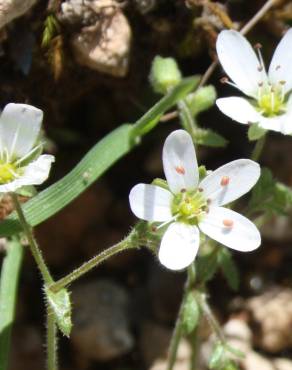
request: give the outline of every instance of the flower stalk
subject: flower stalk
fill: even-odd
[[[57,281],[49,285],[49,289],[53,292],[56,293],[70,284],[103,262],[109,258],[127,249],[134,248],[138,246],[135,240],[136,230],[134,229],[125,239],[109,248],[105,250],[99,254],[83,264],[79,267],[64,277]]]
[[[53,279],[46,265],[41,252],[35,239],[32,231],[31,227],[26,220],[25,216],[20,203],[16,194],[11,192],[11,195],[15,208],[17,214],[21,225],[28,241],[31,252],[40,271],[42,275],[44,281],[46,285],[53,284]]]
[[[176,361],[178,348],[181,339],[183,334],[183,312],[187,297],[192,288],[193,278],[193,271],[191,267],[189,267],[188,272],[187,279],[185,285],[182,302],[179,311],[174,330],[171,339],[169,349],[169,355],[168,359],[167,370],[173,370]]]
[[[57,348],[57,330],[56,321],[53,313],[51,308],[48,304],[47,307],[47,370],[56,370],[58,369]]]

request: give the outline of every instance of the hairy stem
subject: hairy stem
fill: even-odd
[[[47,370],[58,370],[57,349],[57,328],[55,319],[54,315],[50,306],[48,304],[47,309]]]
[[[20,203],[16,194],[11,192],[11,196],[18,216],[21,225],[28,241],[31,252],[40,271],[42,275],[44,281],[46,285],[53,283],[52,277],[44,261],[42,254],[34,237],[31,226],[27,222],[25,216]]]
[[[101,263],[114,255],[119,253],[127,249],[137,247],[133,245],[131,232],[130,235],[120,242],[109,248],[105,250],[99,254],[83,264],[72,272],[67,275],[59,280],[51,284],[49,288],[52,292],[56,293],[70,284],[88,272],[92,269],[101,264]]]
[[[193,279],[194,275],[193,274],[192,265],[188,270],[188,276],[185,285],[183,297],[181,305],[179,311],[175,326],[171,339],[169,349],[169,354],[168,361],[167,370],[173,370],[176,360],[178,347],[183,333],[182,325],[183,313],[184,306],[189,292],[190,292],[193,283]]]

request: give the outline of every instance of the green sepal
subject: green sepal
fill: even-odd
[[[183,330],[186,335],[190,334],[197,326],[199,321],[200,315],[200,309],[195,295],[192,291],[187,295],[182,311],[182,326]]]
[[[215,86],[210,85],[203,87],[199,88],[196,92],[192,93],[189,94],[185,99],[185,101],[192,115],[195,116],[201,112],[206,110],[213,106],[217,97],[216,91],[214,87]]]
[[[205,166],[203,165],[201,165],[201,167],[200,165],[198,169],[199,173],[199,178],[201,182],[207,175],[207,170]]]
[[[250,125],[248,131],[248,137],[249,141],[254,141],[258,140],[266,134],[267,130],[264,129],[260,127],[257,123],[254,123]]]
[[[29,198],[31,198],[37,194],[37,190],[36,190],[35,186],[31,185],[26,185],[28,186],[23,186],[20,188],[16,190],[16,193],[21,196]]]
[[[155,185],[164,189],[169,190],[169,187],[167,181],[159,178],[155,178],[152,182],[152,185]]]
[[[57,325],[60,330],[65,336],[69,338],[71,331],[72,327],[71,314],[71,303],[70,296],[69,292],[65,289],[63,289],[56,293],[54,293],[48,288],[45,290],[47,299],[47,303],[50,307],[55,318]]]

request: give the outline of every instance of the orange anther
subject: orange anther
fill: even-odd
[[[227,176],[223,176],[221,179],[220,185],[223,186],[227,186],[229,184],[230,180],[231,179]]]
[[[184,175],[185,174],[185,170],[184,167],[180,166],[176,166],[175,169],[178,174]]]
[[[224,219],[223,221],[223,225],[228,228],[232,228],[234,224],[233,220],[228,219]]]

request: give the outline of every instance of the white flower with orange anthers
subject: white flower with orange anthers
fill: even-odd
[[[239,32],[232,30],[225,30],[220,33],[218,37],[216,47],[219,60],[224,70],[233,82],[229,82],[227,78],[222,79],[223,82],[227,82],[243,92],[249,98],[237,97],[230,97],[217,99],[216,104],[222,112],[237,122],[245,124],[252,123],[256,123],[263,129],[276,131],[285,134],[292,134],[292,96],[291,92],[292,88],[292,28],[286,32],[276,49],[267,72],[261,55],[260,45],[256,45],[257,55],[249,43]]]
[[[169,269],[178,270],[185,268],[193,262],[197,254],[200,242],[200,231],[215,240],[232,249],[245,252],[252,251],[259,247],[261,242],[260,233],[254,224],[242,215],[222,206],[233,201],[249,191],[256,183],[260,175],[260,168],[257,163],[248,159],[241,159],[233,161],[219,168],[200,181],[195,149],[190,135],[185,130],[177,130],[170,134],[166,139],[163,150],[163,164],[169,190],[155,185],[143,184],[138,184],[132,188],[129,197],[131,210],[139,218],[151,222],[162,222],[159,227],[168,225],[162,239],[158,255],[160,262]]]
[[[41,110],[29,105],[23,104],[17,104],[11,103],[6,105],[0,116],[0,193],[14,192],[23,186],[30,185],[38,185],[44,182],[48,177],[52,162],[54,162],[54,156],[50,155],[40,155],[42,148],[42,144],[37,142],[40,132],[43,115]]]

